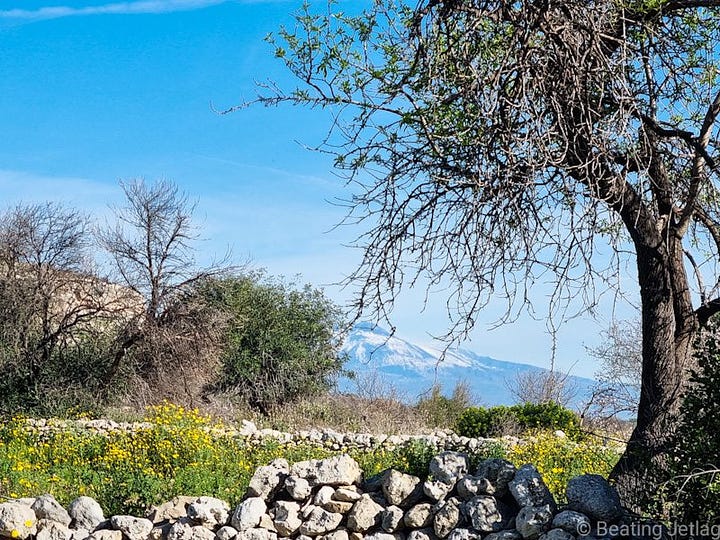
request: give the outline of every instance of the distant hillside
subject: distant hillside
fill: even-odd
[[[498,360],[464,349],[454,349],[447,352],[441,362],[441,351],[411,343],[390,334],[385,330],[368,323],[359,323],[347,336],[342,349],[350,357],[346,367],[355,372],[362,378],[375,375],[376,381],[385,386],[391,386],[397,390],[400,398],[409,403],[415,402],[421,393],[438,381],[442,386],[444,393],[449,394],[457,382],[465,381],[480,404],[488,406],[513,404],[517,401],[508,386],[520,373],[540,374],[549,370],[532,365]],[[586,378],[569,376],[568,383],[577,390],[573,405],[580,405],[597,381]],[[353,392],[357,389],[356,382],[343,378],[339,383],[339,390],[343,392]]]

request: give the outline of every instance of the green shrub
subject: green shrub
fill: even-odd
[[[685,397],[681,409],[681,420],[676,432],[674,444],[671,474],[674,478],[666,484],[659,496],[663,514],[672,516],[677,523],[689,523],[698,522],[710,525],[720,526],[720,451],[720,356],[720,343],[718,343],[717,328],[714,328],[696,355],[698,367],[691,377],[693,388]]]
[[[579,421],[577,415],[572,411],[555,402],[547,402],[543,403],[527,403],[516,405],[511,408],[514,415],[517,420],[519,425],[523,430],[536,429],[544,429],[561,430],[571,433],[576,432],[579,426]]]
[[[216,386],[219,390],[236,392],[252,407],[266,414],[275,406],[306,396],[316,395],[325,391],[331,386],[333,378],[341,372],[344,357],[339,354],[340,342],[336,332],[341,323],[341,314],[337,306],[324,296],[323,292],[308,285],[300,289],[278,280],[273,280],[260,273],[217,280],[203,284],[202,293],[211,304],[225,311],[230,319],[222,361],[221,376]]]
[[[469,386],[464,382],[458,382],[455,386],[451,397],[443,396],[441,390],[441,385],[437,384],[433,385],[418,402],[415,408],[430,426],[444,428],[453,427],[457,422],[460,416],[466,408],[470,405],[471,401]]]
[[[540,429],[548,430],[562,430],[572,436],[578,435],[579,421],[575,413],[554,402],[537,404],[528,403],[511,406],[496,406],[488,409],[481,407],[469,407],[460,416],[455,427],[456,432],[461,436],[474,437],[495,437]]]
[[[504,432],[504,428],[509,420],[513,418],[509,413],[509,408],[505,407],[495,407],[488,409],[481,407],[468,407],[460,416],[455,426],[455,430],[459,435],[469,437],[477,437],[484,438],[501,436]]]

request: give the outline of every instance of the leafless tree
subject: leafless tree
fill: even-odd
[[[681,399],[688,386],[688,369],[694,367],[693,343],[700,328],[720,309],[718,265],[720,261],[720,197],[718,193],[717,118],[720,111],[720,72],[717,68],[720,16],[718,0],[618,0],[585,1],[421,0],[408,5],[392,0],[380,0],[355,17],[326,9],[317,16],[306,5],[292,29],[281,29],[275,51],[301,83],[289,91],[269,83],[256,102],[272,105],[287,102],[337,111],[332,130],[321,149],[336,155],[336,165],[347,171],[352,188],[349,219],[368,226],[359,243],[365,256],[353,278],[359,285],[357,309],[383,317],[403,286],[424,282],[450,287],[448,306],[455,323],[451,333],[460,337],[474,325],[478,311],[492,299],[505,298],[508,311],[500,322],[508,322],[529,305],[529,289],[539,281],[556,283],[548,314],[560,325],[575,298],[590,308],[596,305],[595,285],[617,285],[625,253],[635,262],[642,309],[642,375],[637,424],[627,448],[612,474],[627,504],[661,484]]]
[[[553,370],[554,371],[530,372],[518,372],[513,380],[508,381],[508,387],[519,403],[532,403],[536,404],[554,402],[567,407],[578,392],[569,380],[568,374]]]
[[[613,321],[607,330],[601,334],[601,344],[588,349],[589,355],[601,364],[594,377],[598,382],[588,403],[587,412],[601,418],[611,418],[620,415],[636,415],[642,372],[642,331],[639,319],[622,321]]]
[[[160,376],[171,377],[167,382],[170,387],[178,387],[177,381],[182,380],[189,394],[194,393],[188,388],[199,362],[209,361],[209,355],[221,328],[211,311],[193,301],[192,288],[204,279],[218,275],[224,271],[221,265],[198,269],[194,257],[195,243],[198,239],[197,229],[192,222],[192,215],[195,205],[171,182],[163,180],[150,184],[141,179],[128,182],[121,183],[126,199],[126,205],[115,209],[116,223],[105,227],[98,234],[101,243],[112,259],[116,280],[136,294],[139,303],[135,306],[135,316],[125,328],[120,338],[108,378],[108,385],[118,373],[129,350],[134,350],[135,368],[139,375],[156,384]]]
[[[14,371],[19,378],[16,384],[24,384],[28,393],[39,394],[43,373],[55,355],[59,354],[79,341],[86,340],[103,327],[107,327],[120,309],[122,301],[121,295],[108,283],[95,277],[93,263],[90,253],[92,237],[89,231],[89,218],[76,210],[53,203],[20,205],[0,215],[0,338],[3,354],[2,360],[6,374]]]

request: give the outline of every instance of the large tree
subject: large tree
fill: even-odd
[[[297,16],[295,28],[281,30],[275,39],[276,53],[300,81],[293,91],[270,83],[258,98],[264,104],[292,103],[334,109],[337,115],[323,149],[335,154],[337,166],[347,171],[355,188],[350,213],[369,227],[360,240],[366,254],[354,278],[360,282],[357,306],[384,311],[403,285],[419,277],[454,288],[449,302],[460,334],[472,327],[477,311],[500,293],[508,299],[508,318],[528,303],[528,289],[537,281],[554,277],[551,313],[561,316],[569,298],[578,297],[592,305],[594,284],[615,283],[626,245],[636,261],[642,311],[642,384],[637,423],[626,451],[612,474],[626,499],[659,483],[692,359],[695,335],[720,308],[716,267],[720,251],[720,210],[717,183],[717,117],[720,110],[717,46],[720,41],[719,0],[565,0],[553,3],[547,0],[422,0],[405,5],[399,0],[377,0],[364,12],[349,16],[326,4],[314,15],[307,4]]]

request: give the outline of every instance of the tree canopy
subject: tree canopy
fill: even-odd
[[[604,288],[618,283],[623,249],[634,255],[643,314],[643,376],[637,427],[614,475],[628,503],[639,490],[651,490],[665,469],[669,440],[693,363],[692,346],[699,329],[720,309],[718,263],[720,255],[720,210],[717,186],[717,117],[720,112],[720,74],[717,63],[720,23],[717,0],[570,1],[424,0],[409,5],[397,0],[376,0],[363,12],[347,15],[332,2],[315,13],[307,3],[297,15],[295,28],[283,28],[272,38],[276,54],[300,82],[294,89],[266,83],[256,101],[270,106],[286,102],[335,111],[330,133],[319,149],[332,153],[352,186],[348,217],[367,226],[359,241],[365,256],[352,279],[358,283],[357,308],[385,317],[400,288],[426,278],[431,284],[452,284],[447,302],[455,323],[450,334],[463,336],[474,324],[477,312],[498,296],[507,300],[504,322],[528,305],[530,287],[550,278],[556,285],[550,301],[550,314],[561,317],[573,297],[592,307],[597,283]],[[598,248],[610,244],[612,257],[598,256]]]

